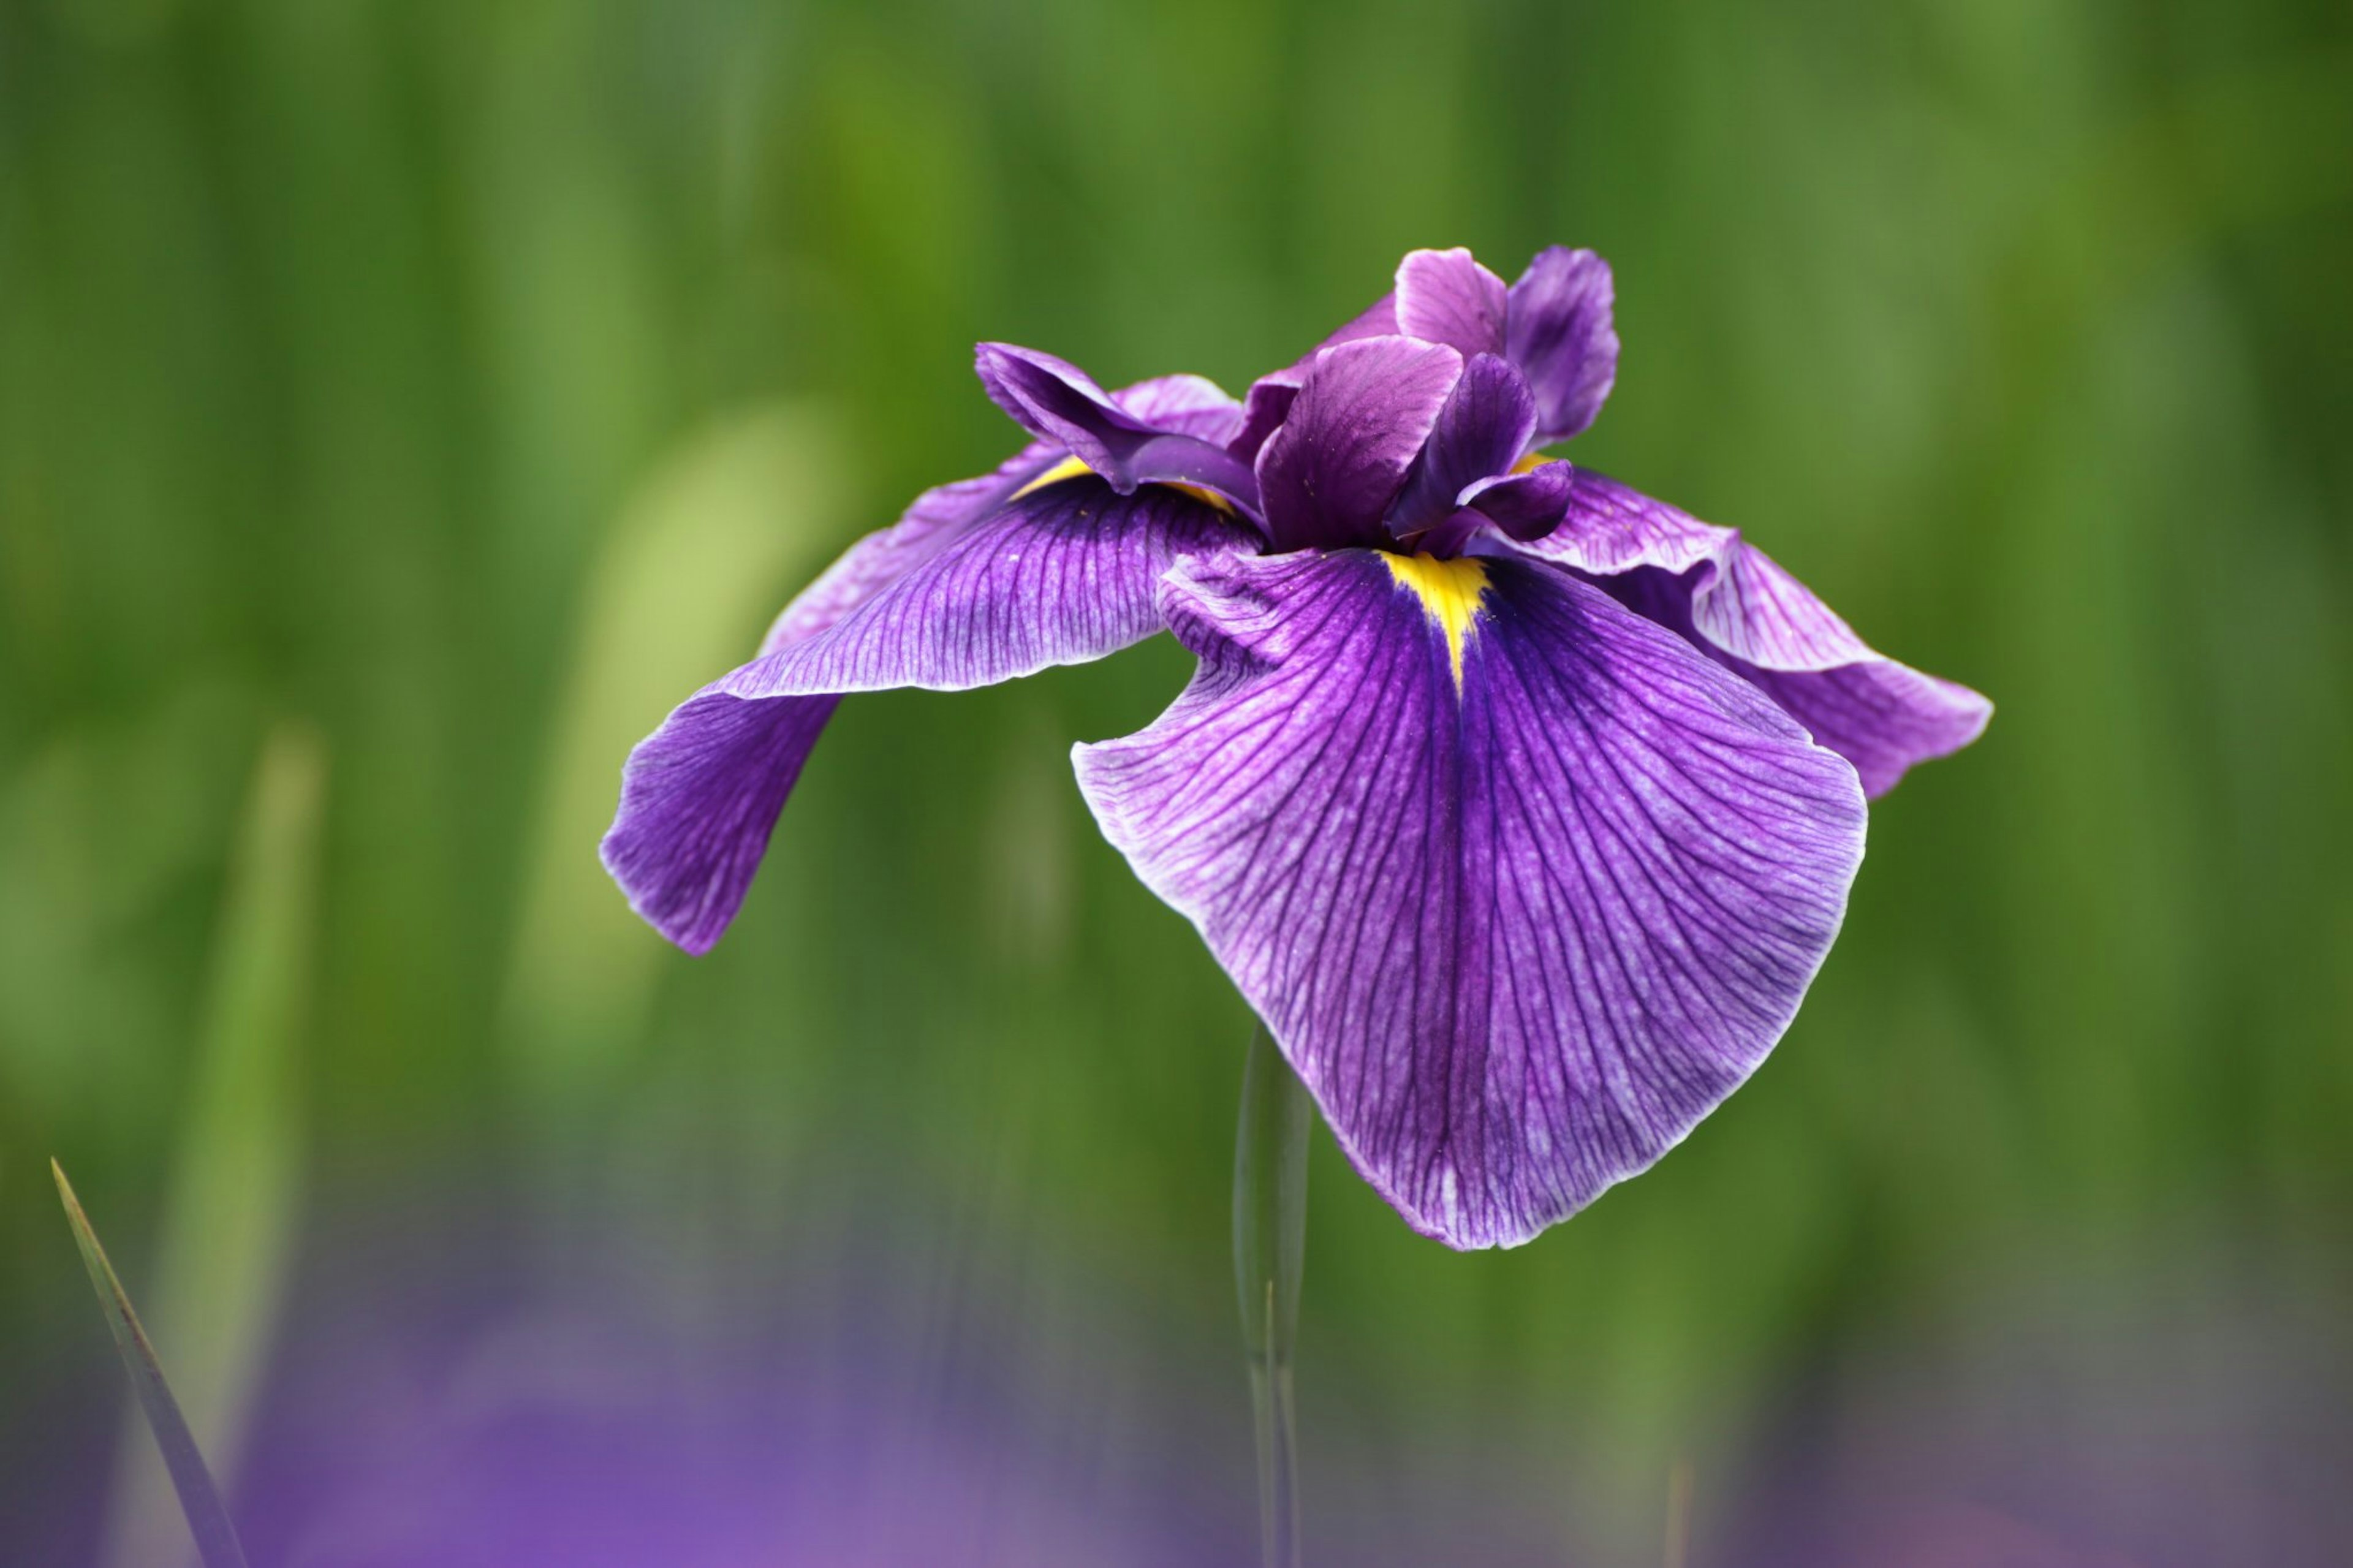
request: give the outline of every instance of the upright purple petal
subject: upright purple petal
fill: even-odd
[[[1528,377],[1539,405],[1539,442],[1548,443],[1576,436],[1592,424],[1613,384],[1620,345],[1613,321],[1614,285],[1609,265],[1589,249],[1570,250],[1557,246],[1540,251],[1509,293],[1505,352]]]
[[[1104,392],[1079,368],[1044,353],[1003,343],[981,343],[976,350],[976,371],[988,395],[1012,417],[1042,440],[1060,445],[1124,495],[1146,482],[1182,483],[1211,489],[1249,512],[1257,510],[1256,480],[1248,463],[1233,456],[1224,446],[1240,425],[1240,408],[1200,378],[1167,378],[1122,401]],[[1223,408],[1206,405],[1209,394],[1223,401]]]
[[[1229,447],[1239,458],[1254,463],[1264,445],[1287,416],[1305,375],[1304,363],[1256,380],[1246,393],[1243,421]]]
[[[1403,334],[1452,346],[1465,357],[1504,352],[1507,290],[1501,279],[1478,263],[1467,248],[1411,251],[1398,265],[1393,299],[1398,331]]]
[[[1371,541],[1461,372],[1461,357],[1451,348],[1399,336],[1365,338],[1318,353],[1285,419],[1258,455],[1257,475],[1269,536],[1278,551]]]
[[[962,689],[1104,656],[1159,628],[1156,581],[1178,556],[1257,546],[1250,532],[1210,506],[1163,487],[1120,498],[1102,480],[1084,476],[1033,489],[939,542],[904,572],[823,627],[787,641],[695,694],[634,751],[624,771],[620,809],[603,846],[604,860],[640,914],[679,946],[701,953],[716,942],[740,905],[787,794],[841,693],[892,687]]]
[[[1245,416],[1229,448],[1244,461],[1253,461],[1265,442],[1285,416],[1312,362],[1324,350],[1368,337],[1398,335],[1394,294],[1387,294],[1329,336],[1293,364],[1254,381],[1245,396]]]
[[[1475,483],[1507,474],[1525,450],[1535,423],[1535,401],[1521,374],[1499,354],[1482,353],[1471,358],[1440,413],[1424,448],[1389,514],[1387,523],[1392,534],[1407,544],[1452,515],[1464,490]]]
[[[1397,335],[1401,330],[1398,322],[1396,295],[1393,291],[1383,296],[1318,344],[1317,351],[1369,337]],[[1303,368],[1307,359],[1299,363]]]
[[[1992,705],[1978,692],[1911,668],[1874,651],[1802,584],[1733,530],[1709,525],[1590,469],[1574,471],[1566,516],[1556,530],[1518,548],[1588,574],[1627,605],[1678,633],[1767,692],[1821,742],[1852,761],[1872,797],[1892,789],[1912,764],[1958,751],[1983,732]]]
[[[1103,830],[1153,890],[1191,919],[1309,1086],[1349,1157],[1416,1229],[1461,1247],[1521,1243],[1655,1160],[1755,1068],[1786,1027],[1837,931],[1862,847],[1865,811],[1852,768],[1817,745],[1760,693],[1563,570],[1519,559],[1432,560],[1350,551],[1183,563],[1166,589],[1171,626],[1202,662],[1187,692],[1144,732],[1076,751],[1080,784]]]

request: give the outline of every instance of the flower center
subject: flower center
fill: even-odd
[[[1487,589],[1487,575],[1479,559],[1462,555],[1445,560],[1424,552],[1407,556],[1383,551],[1379,555],[1397,584],[1414,593],[1426,615],[1446,637],[1451,672],[1458,697],[1461,689],[1464,653]]]

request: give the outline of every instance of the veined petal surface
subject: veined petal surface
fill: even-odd
[[[605,862],[641,916],[688,952],[707,952],[734,916],[800,768],[841,693],[896,687],[962,689],[1101,657],[1147,637],[1161,626],[1155,593],[1159,577],[1180,555],[1256,546],[1255,536],[1209,505],[1157,485],[1121,498],[1098,478],[1082,475],[1031,489],[935,544],[918,562],[822,628],[780,645],[694,695],[634,751],[624,771],[620,808],[602,847]]]
[[[992,472],[934,488],[919,496],[896,524],[861,538],[785,606],[765,637],[758,651],[764,656],[825,629],[930,556],[1052,467],[1066,452],[1053,444],[1035,440]]]
[[[1318,352],[1283,422],[1257,455],[1257,476],[1270,537],[1278,551],[1371,542],[1462,371],[1462,358],[1452,348],[1401,336],[1375,336],[1356,340]]]
[[[1394,293],[1387,294],[1329,336],[1293,364],[1259,378],[1248,390],[1245,399],[1245,416],[1229,447],[1244,461],[1253,461],[1265,442],[1286,416],[1311,363],[1323,350],[1367,337],[1398,335]]]
[[[1586,572],[1630,608],[1677,632],[1767,692],[1820,742],[1852,761],[1870,796],[1886,794],[1913,764],[1957,751],[1978,738],[1990,718],[1991,702],[1966,687],[1923,673],[1876,652],[1803,584],[1732,530],[1707,524],[1592,470],[1578,468],[1571,475],[1566,516],[1556,529],[1514,548]]]
[[[913,503],[896,524],[860,539],[784,608],[765,637],[758,651],[764,655],[824,629],[936,552],[1070,456],[1068,447],[1052,441],[1036,439],[992,472],[928,489]],[[1212,382],[1195,375],[1173,375],[1141,381],[1106,395],[1115,408],[1143,424],[1213,442],[1227,439],[1240,422],[1240,406]]]
[[[1539,402],[1539,440],[1548,443],[1574,437],[1593,424],[1613,384],[1620,344],[1614,327],[1614,284],[1609,265],[1592,251],[1555,246],[1538,253],[1509,292],[1505,352],[1527,376]]]
[[[1461,1247],[1521,1243],[1651,1163],[1755,1068],[1784,1030],[1837,931],[1863,844],[1865,806],[1852,766],[1813,742],[1763,694],[1567,572],[1535,561],[1472,557],[1449,563],[1350,551],[1184,562],[1164,590],[1171,626],[1202,662],[1184,696],[1146,731],[1075,752],[1081,785],[1104,832],[1154,891],[1190,919],[1301,1073],[1351,1160],[1416,1229]]]
[[[1476,261],[1467,247],[1443,250],[1425,249],[1409,253],[1397,270],[1393,300],[1398,331],[1407,335],[1452,346],[1467,359],[1482,354],[1504,352],[1507,290],[1501,279]]]

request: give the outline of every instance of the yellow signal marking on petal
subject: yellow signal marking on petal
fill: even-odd
[[[1030,479],[1007,499],[1016,500],[1052,484],[1091,474],[1092,470],[1082,459],[1075,456],[1068,456]],[[1230,516],[1235,515],[1233,507],[1224,497],[1206,489],[1189,484],[1168,482],[1166,487],[1187,494]]]
[[[1540,451],[1532,451],[1519,459],[1510,470],[1513,475],[1525,474],[1554,459]]]
[[[1069,456],[1038,475],[1016,491],[1009,499],[1018,499],[1050,485],[1092,472],[1082,459],[1075,456]]]
[[[1423,552],[1409,557],[1385,552],[1381,558],[1397,584],[1415,594],[1428,616],[1446,635],[1451,672],[1458,695],[1461,689],[1464,653],[1488,585],[1483,563],[1472,556],[1442,560]]]
[[[1225,497],[1205,488],[1189,484],[1170,482],[1166,487],[1182,492],[1229,516],[1236,515],[1232,505]]]

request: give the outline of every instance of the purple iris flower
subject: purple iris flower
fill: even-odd
[[[1990,713],[1983,697],[1878,656],[1795,579],[1739,537],[1538,449],[1589,426],[1615,378],[1611,274],[1593,253],[1549,248],[1510,287],[1461,250],[1413,252],[1389,296],[1238,404],[1200,379],[1172,377],[1110,394],[1053,357],[991,343],[978,351],[986,389],[1036,439],[996,473],[928,492],[897,526],[862,541],[784,612],[756,659],[693,696],[631,755],[604,859],[642,916],[689,952],[706,951],[733,918],[800,767],[840,695],[891,686],[961,689],[1096,658],[1166,627],[1200,660],[1176,703],[1142,732],[1074,750],[1079,784],[1103,832],[1154,891],[1193,921],[1309,1088],[1354,1164],[1417,1230],[1460,1247],[1521,1243],[1658,1158],[1755,1069],[1787,1026],[1837,932],[1864,844],[1865,796],[1977,737]]]

